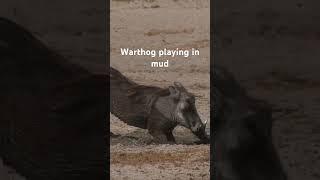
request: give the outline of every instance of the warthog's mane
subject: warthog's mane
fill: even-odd
[[[117,70],[111,67],[110,67],[109,71],[109,75],[110,79],[118,84],[124,84],[125,90],[126,90],[126,94],[125,95],[129,98],[131,103],[133,104],[137,104],[144,105],[144,116],[147,117],[149,116],[153,108],[155,103],[159,97],[169,96],[170,95],[169,88],[162,88],[154,86],[150,86],[138,84],[133,81],[132,81],[125,76]]]
[[[167,88],[161,88],[153,86],[137,85],[134,86],[130,87],[130,88],[128,91],[127,95],[131,100],[132,98],[135,103],[144,103],[145,105],[146,118],[147,117],[149,117],[151,113],[155,103],[158,99],[160,97],[169,96],[170,94],[169,89]],[[147,92],[148,93],[143,93],[143,92]]]

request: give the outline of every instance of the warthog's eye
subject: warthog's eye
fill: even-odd
[[[195,98],[193,97],[189,97],[186,101],[188,102],[186,103],[194,104],[195,102]]]

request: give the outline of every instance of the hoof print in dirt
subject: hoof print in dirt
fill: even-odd
[[[110,99],[111,113],[127,124],[136,127],[147,129],[149,133],[153,136],[155,142],[160,143],[175,143],[175,139],[172,132],[177,125],[183,126],[191,130],[199,139],[207,141],[210,139],[209,138],[205,131],[206,124],[201,121],[195,106],[195,96],[186,90],[181,83],[175,82],[167,88],[163,88],[151,86],[140,85],[130,80],[115,69],[111,67],[110,70]]]
[[[239,85],[231,74],[223,68],[215,65],[214,70],[213,82],[214,110],[214,128],[215,135],[212,140],[215,148],[212,152],[214,153],[214,162],[216,170],[214,175],[215,179],[226,180],[287,180],[286,175],[282,167],[280,160],[272,142],[272,136],[271,132],[272,126],[272,108],[266,102],[254,99],[248,96],[245,90]]]

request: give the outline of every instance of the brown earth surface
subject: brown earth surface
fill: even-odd
[[[209,1],[190,1],[182,0],[174,1],[170,0],[166,1],[118,1],[111,2],[111,66],[117,69],[132,80],[141,84],[148,85],[153,85],[161,87],[167,87],[175,81],[181,82],[189,91],[195,94],[196,98],[196,105],[202,121],[204,121],[210,118],[209,109],[210,86],[209,41],[210,43],[209,26]],[[159,145],[152,143],[152,138],[147,131],[127,125],[112,115],[111,115],[111,131],[118,136],[111,138],[111,179],[117,180],[124,179],[133,180],[152,179],[193,179],[206,180],[210,178],[209,169],[209,153],[210,149],[209,145],[197,145],[194,143],[198,140],[188,129],[181,127],[177,127],[174,132],[178,144],[174,145]],[[152,58],[148,56],[122,56],[120,53],[120,48],[138,48],[159,50],[164,48],[171,49],[177,48],[187,50],[195,48],[200,50],[200,55],[187,58],[180,57],[168,58]],[[169,68],[154,68],[150,67],[150,61],[163,61],[169,59]],[[209,131],[209,125],[206,130]]]

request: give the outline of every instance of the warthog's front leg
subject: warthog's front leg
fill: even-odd
[[[153,136],[153,140],[155,143],[164,144],[167,142],[167,138],[166,136],[162,131],[158,130],[149,130],[149,133]]]
[[[169,134],[164,132],[161,130],[149,130],[149,133],[153,136],[154,140],[152,140],[156,143],[163,144],[173,144],[175,143],[174,138],[172,134],[170,136]]]
[[[167,140],[172,143],[176,143],[174,136],[173,137],[172,131],[170,131],[166,133]]]

